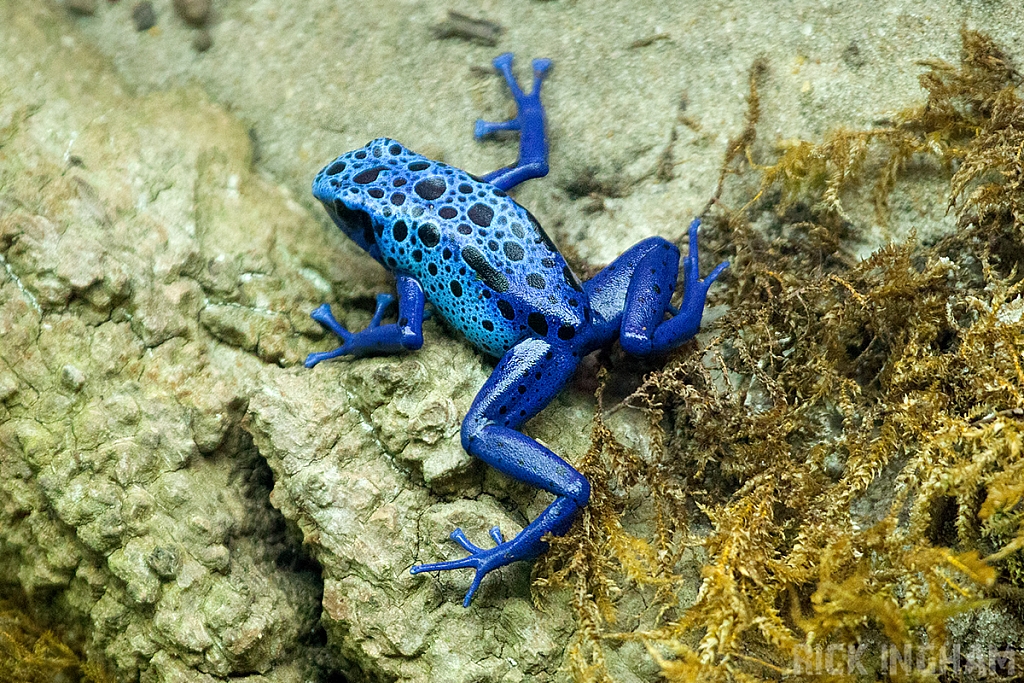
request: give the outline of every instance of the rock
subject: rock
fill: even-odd
[[[209,30],[204,28],[197,32],[192,42],[193,49],[197,52],[205,52],[211,48],[213,43],[212,35]]]
[[[202,27],[206,22],[209,16],[212,5],[212,0],[173,0],[173,5],[175,10],[179,17],[189,24],[196,27]]]
[[[549,613],[530,609],[529,565],[506,568],[488,581],[470,612],[460,606],[470,575],[412,577],[410,565],[461,553],[447,538],[454,523],[482,542],[495,522],[513,535],[544,497],[479,466],[460,448],[460,420],[490,370],[477,353],[430,321],[424,326],[431,353],[301,367],[305,354],[333,344],[307,314],[327,297],[348,326],[363,327],[371,314],[358,304],[385,282],[382,273],[250,168],[251,139],[242,125],[193,90],[129,96],[102,59],[76,42],[50,50],[52,9],[24,0],[0,6],[0,46],[18,56],[0,78],[6,111],[31,113],[33,126],[17,120],[5,138],[0,177],[23,180],[0,185],[0,256],[0,369],[0,409],[0,566],[30,594],[53,596],[69,607],[62,617],[87,636],[87,650],[125,679],[194,683],[246,676],[250,683],[314,680],[334,670],[409,681],[554,680],[572,627],[571,613],[557,597]],[[569,452],[583,452],[585,427],[568,443],[539,421],[546,440]],[[77,163],[69,170],[64,158],[71,130]],[[573,418],[586,426],[589,406]]]
[[[48,49],[56,16],[44,5],[18,0],[0,5],[0,46],[15,57],[0,77],[9,119],[0,166],[0,243],[5,269],[0,271],[0,357],[18,372],[0,375],[4,415],[0,425],[0,568],[30,595],[63,596],[64,621],[86,635],[87,650],[126,679],[200,681],[247,675],[252,682],[309,680],[330,656],[305,640],[317,626],[323,580],[300,561],[301,547],[269,500],[270,472],[239,424],[247,406],[245,396],[263,363],[244,351],[221,345],[199,324],[201,308],[219,293],[204,290],[195,275],[204,265],[193,237],[195,187],[212,168],[222,182],[203,196],[207,207],[238,195],[227,187],[232,172],[274,207],[286,225],[300,220],[283,195],[248,173],[248,138],[245,128],[192,91],[131,98],[96,54],[72,41]],[[249,284],[243,301],[272,302],[287,285],[265,292],[260,284]],[[274,327],[263,329],[258,344],[288,351]],[[81,164],[68,172],[60,151],[72,138]],[[8,182],[25,176],[23,164],[33,167],[33,182]],[[320,227],[309,220],[307,234],[318,235]],[[23,125],[29,113],[41,127]]]
[[[66,7],[73,13],[86,16],[90,16],[96,13],[98,5],[97,0],[66,0]]]
[[[459,556],[448,535],[456,524],[480,544],[495,523],[511,535],[549,499],[474,462],[459,447],[458,422],[490,369],[486,361],[431,320],[423,353],[300,368],[305,354],[334,345],[307,315],[325,299],[350,329],[367,324],[375,292],[392,287],[383,271],[330,226],[308,191],[311,177],[332,157],[385,134],[477,173],[500,167],[515,157],[512,144],[479,146],[468,132],[474,117],[496,118],[510,106],[505,86],[487,71],[490,55],[407,28],[429,25],[430,17],[367,6],[365,20],[349,21],[336,4],[311,12],[307,2],[284,0],[259,13],[244,3],[218,4],[218,49],[196,56],[201,35],[172,20],[161,27],[178,41],[138,36],[118,10],[70,25],[43,3],[9,0],[0,5],[0,40],[8,68],[0,72],[0,141],[0,354],[18,360],[0,367],[0,569],[31,593],[66,598],[95,652],[125,677],[153,683],[224,679],[306,681],[325,655],[356,680],[441,681],[560,681],[574,625],[563,593],[533,610],[528,565],[508,567],[487,579],[470,610],[460,607],[470,572],[410,577],[410,564]],[[569,4],[495,3],[494,18],[560,53],[517,51],[517,69],[527,74],[529,57],[553,56],[557,68],[544,93],[552,111],[552,178],[516,190],[555,239],[591,265],[607,262],[643,236],[677,237],[714,191],[724,149],[744,125],[747,73],[755,56],[765,55],[772,66],[762,96],[761,145],[771,154],[777,137],[816,139],[835,122],[862,128],[921,99],[915,60],[955,56],[970,4],[938,0],[927,18],[883,2],[838,4],[825,14],[784,2],[750,22],[731,4],[651,5],[649,43],[618,17],[635,8],[626,0],[609,0],[597,9]],[[585,452],[593,400],[569,388],[528,429],[571,460]],[[925,240],[946,232],[954,219],[924,192],[896,202],[888,231],[865,235],[865,253],[914,227]],[[658,680],[647,653],[634,642],[607,654],[617,680]],[[995,2],[984,20],[1001,44],[1015,45],[1021,3]],[[646,422],[620,410],[614,428],[643,453]],[[173,90],[194,82],[260,133],[261,153],[256,175],[249,131],[195,89]],[[157,24],[152,4],[133,9],[136,30]],[[646,596],[624,581],[619,604],[641,604]],[[701,558],[682,571],[695,594]],[[651,173],[664,161],[674,177],[656,183]],[[830,476],[841,476],[843,462],[824,461]],[[602,41],[563,40],[572,35],[601,35]],[[81,47],[90,41],[105,59]]]
[[[135,4],[132,9],[132,18],[134,25],[136,31],[141,32],[149,29],[156,25],[157,21],[157,16],[152,4],[149,0],[144,0]]]

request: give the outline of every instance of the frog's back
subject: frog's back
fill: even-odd
[[[339,158],[320,171],[313,184],[314,195],[323,203],[338,226],[391,271],[416,277],[438,312],[482,351],[497,357],[526,335],[571,339],[590,316],[587,298],[574,274],[533,216],[499,189],[459,169],[413,153],[392,139],[380,138]]]

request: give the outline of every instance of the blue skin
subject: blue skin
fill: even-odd
[[[343,355],[360,356],[397,353],[421,348],[425,301],[481,351],[500,360],[476,398],[461,427],[463,448],[505,474],[554,494],[555,500],[515,538],[505,541],[498,527],[490,529],[493,548],[478,548],[457,528],[450,536],[470,554],[458,560],[413,566],[412,574],[472,567],[476,571],[463,603],[467,608],[484,575],[511,562],[535,558],[546,550],[545,534],[564,535],[591,494],[588,481],[559,456],[518,430],[559,392],[585,355],[618,340],[625,351],[640,356],[665,352],[692,338],[699,329],[708,288],[728,265],[722,262],[702,281],[698,272],[697,219],[689,227],[689,253],[683,262],[685,291],[680,310],[669,305],[677,282],[680,253],[675,245],[657,236],[640,241],[585,284],[581,284],[533,216],[505,193],[523,181],[548,174],[548,147],[539,87],[551,61],[535,59],[533,92],[524,94],[512,73],[512,54],[494,59],[518,106],[517,118],[502,123],[476,122],[475,136],[479,139],[498,131],[517,130],[521,137],[517,163],[480,177],[411,152],[396,141],[382,137],[336,159],[317,174],[312,190],[337,225],[373,258],[395,274],[398,297],[398,322],[381,324],[395,297],[378,293],[375,315],[366,329],[352,334],[336,321],[326,303],[316,309],[311,317],[343,340],[341,346],[329,352],[310,354],[306,366]]]

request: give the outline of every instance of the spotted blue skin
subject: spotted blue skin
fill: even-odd
[[[618,339],[624,350],[637,356],[664,352],[694,337],[699,327],[709,286],[728,265],[721,263],[704,279],[698,278],[697,219],[689,227],[689,252],[684,261],[684,297],[679,310],[669,304],[677,283],[680,252],[675,245],[657,236],[640,242],[582,285],[534,217],[505,193],[526,179],[547,175],[549,153],[539,87],[551,61],[535,59],[533,91],[524,93],[512,73],[512,54],[503,54],[494,60],[517,104],[517,118],[502,123],[476,122],[477,139],[505,129],[520,131],[520,151],[516,164],[480,177],[416,154],[392,139],[380,138],[331,162],[314,179],[313,191],[337,226],[396,277],[398,322],[381,324],[395,296],[379,293],[374,315],[367,329],[352,334],[335,320],[327,303],[314,310],[312,317],[343,340],[333,351],[311,354],[306,361],[307,368],[329,358],[397,353],[421,348],[425,302],[480,350],[500,360],[464,419],[461,432],[463,448],[505,474],[555,494],[555,500],[515,538],[506,541],[497,526],[489,530],[495,547],[479,548],[458,528],[450,536],[470,554],[456,560],[413,566],[412,574],[472,567],[476,572],[462,604],[468,607],[485,574],[504,565],[536,557],[547,549],[543,536],[566,534],[578,510],[589,502],[590,484],[569,463],[518,430],[559,392],[585,355]]]

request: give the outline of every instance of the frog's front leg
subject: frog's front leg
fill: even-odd
[[[475,569],[475,575],[464,600],[466,608],[488,572],[513,562],[534,558],[548,547],[541,539],[546,534],[563,535],[569,528],[577,511],[589,501],[590,487],[586,479],[564,460],[531,438],[517,430],[545,406],[558,392],[574,371],[579,359],[570,348],[556,347],[544,339],[527,338],[506,352],[477,396],[463,423],[461,435],[464,449],[507,475],[555,494],[556,498],[541,514],[513,539],[505,541],[497,527],[492,528],[490,534],[496,545],[488,549],[479,548],[469,541],[460,528],[452,532],[451,538],[471,554],[467,557],[451,561],[413,566],[410,573],[469,568]]]
[[[617,335],[624,350],[631,354],[640,356],[668,351],[693,337],[699,329],[708,289],[729,263],[722,262],[705,278],[701,279],[699,273],[697,236],[700,220],[696,218],[689,227],[689,251],[684,260],[684,298],[678,310],[671,307],[670,300],[676,286],[680,253],[675,245],[659,237],[649,238],[633,246],[583,286],[588,295],[593,313],[593,320],[587,345],[588,351],[610,342]]]
[[[311,317],[327,329],[342,339],[342,344],[334,350],[309,354],[304,365],[310,368],[322,361],[345,355],[359,356],[385,354],[418,349],[422,346],[422,325],[424,318],[425,295],[421,285],[415,278],[399,274],[396,279],[396,287],[398,294],[399,322],[385,325],[380,324],[386,309],[395,301],[391,294],[378,294],[375,313],[369,325],[362,331],[355,333],[350,332],[335,319],[328,304],[323,304],[311,313]]]
[[[512,71],[513,53],[505,53],[494,59],[493,63],[503,76],[513,96],[517,109],[516,118],[498,123],[477,120],[475,127],[475,138],[480,139],[500,131],[517,130],[520,135],[519,154],[515,164],[484,175],[481,179],[505,191],[526,180],[545,176],[548,172],[548,147],[544,109],[540,99],[541,83],[551,64],[549,59],[533,59],[534,80],[531,92],[526,94],[519,85]]]

